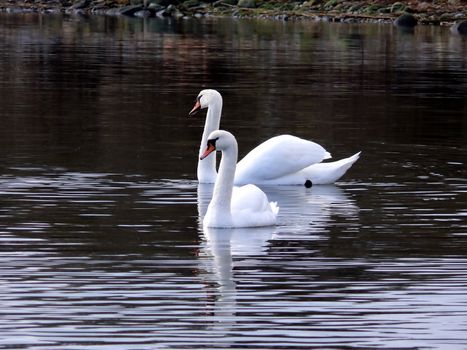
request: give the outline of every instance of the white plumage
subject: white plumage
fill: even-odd
[[[255,184],[286,185],[303,185],[308,182],[314,184],[328,184],[333,183],[343,176],[348,169],[359,159],[360,151],[350,157],[333,162],[320,163],[326,159],[331,158],[330,154],[319,144],[290,135],[281,135],[269,139],[250,151],[238,164],[234,182],[235,186],[251,183]],[[195,105],[190,115],[203,108],[208,108],[200,149],[200,156],[206,145],[208,135],[212,132],[219,129],[222,107],[222,96],[215,90],[208,89],[200,92]],[[217,175],[215,155],[211,155],[206,160],[198,162],[198,182],[203,183],[214,183]]]
[[[238,147],[235,138],[231,133],[222,130],[218,130],[211,133],[208,138],[206,151],[199,158],[204,159],[216,150],[221,150],[222,156],[219,171],[215,184],[212,198],[203,221],[203,225],[207,227],[226,228],[253,227],[258,227],[275,225],[279,209],[276,202],[269,202],[265,193],[254,185],[250,184],[240,187],[233,187],[238,151]]]

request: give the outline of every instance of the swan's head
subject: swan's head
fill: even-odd
[[[227,149],[233,145],[237,143],[235,138],[230,132],[222,130],[216,130],[211,133],[208,138],[207,145],[206,149],[200,158],[201,161],[211,153],[217,150],[222,151]]]
[[[189,116],[191,116],[195,114],[202,109],[206,108],[213,104],[218,103],[222,103],[222,97],[218,91],[211,89],[205,89],[200,92],[197,97],[196,100],[195,104],[191,111],[189,112]]]

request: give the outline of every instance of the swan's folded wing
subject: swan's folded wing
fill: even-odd
[[[234,222],[237,227],[258,227],[275,225],[279,208],[278,208],[276,203],[269,203],[267,195],[256,186],[250,184],[239,187],[234,187],[231,203],[231,211]]]
[[[330,154],[321,146],[313,142],[289,135],[281,135],[270,139],[261,144],[248,153],[237,165],[235,183],[252,183],[263,180],[270,180],[297,172],[310,165],[321,162],[324,159],[330,158]]]
[[[266,194],[262,191],[256,186],[251,184],[239,187],[234,187],[231,202],[231,208],[232,212],[237,211],[241,211],[248,210],[252,212],[260,212],[268,210],[269,202]]]

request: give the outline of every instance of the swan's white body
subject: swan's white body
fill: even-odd
[[[325,159],[332,157],[325,149],[318,144],[290,135],[281,135],[269,139],[258,146],[248,153],[237,165],[237,170],[235,178],[235,184],[251,183],[264,184],[288,184],[292,182],[295,184],[304,184],[306,180],[306,174],[300,177],[300,172],[311,164],[318,163]]]
[[[313,142],[289,135],[280,135],[267,140],[248,153],[238,164],[234,182],[235,186],[249,183],[271,185],[304,185],[308,180],[313,184],[328,184],[333,183],[343,176],[359,157],[360,152],[350,157],[333,162],[321,163],[321,161],[332,157],[322,146]],[[200,149],[200,156],[206,145],[208,135],[219,128],[222,109],[222,96],[215,90],[202,90],[198,96],[197,103],[190,114],[202,108],[208,108]],[[197,176],[200,183],[214,183],[217,175],[215,154],[212,154],[205,159],[198,162]]]
[[[237,143],[233,135],[225,131],[218,130],[210,134],[209,140],[214,140],[217,149],[222,151],[222,156],[218,175],[214,187],[213,195],[205,216],[203,220],[203,225],[207,227],[224,228],[258,227],[275,225],[279,208],[275,202],[269,202],[266,194],[257,187],[251,184],[240,187],[233,187],[238,151]]]

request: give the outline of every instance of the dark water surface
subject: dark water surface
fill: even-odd
[[[368,349],[467,349],[467,40],[450,34],[448,28],[420,27],[407,34],[387,25],[365,25],[218,20],[141,20],[1,14],[0,21],[0,349],[148,349],[171,348]],[[252,230],[202,230],[197,216],[204,211],[213,189],[195,182],[197,155],[204,117],[186,118],[200,88],[218,88],[224,95],[223,127],[237,135],[241,155],[274,134],[291,133],[319,142],[338,159],[362,150],[362,157],[337,185],[311,187],[264,187],[270,199],[278,201],[281,208],[277,227]]]

